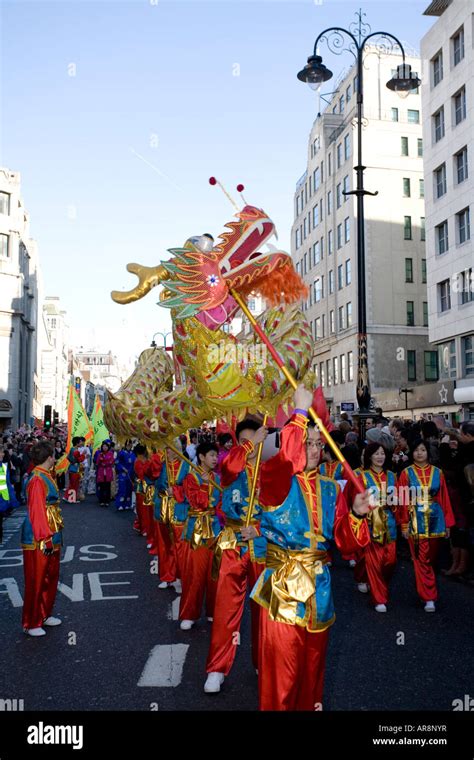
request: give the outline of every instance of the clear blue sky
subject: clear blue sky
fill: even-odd
[[[382,27],[418,49],[421,38],[435,19],[421,15],[429,0],[353,2],[298,0],[183,2],[179,0],[105,0],[62,0],[51,2],[14,0],[1,3],[2,40],[0,164],[21,173],[23,198],[30,213],[32,236],[38,241],[47,295],[60,295],[72,327],[96,325],[116,335],[119,329],[136,328],[140,345],[129,349],[136,354],[145,338],[166,324],[167,312],[156,305],[157,291],[135,304],[121,308],[110,300],[110,289],[130,288],[135,279],[124,270],[130,260],[151,265],[167,257],[166,248],[182,244],[188,236],[208,231],[217,236],[232,217],[232,209],[218,189],[208,186],[208,177],[214,173],[232,192],[239,181],[245,184],[247,201],[265,209],[277,224],[280,245],[289,251],[294,184],[305,169],[307,137],[318,108],[315,94],[296,80],[296,73],[304,65],[318,33],[327,25],[349,26],[360,5],[373,31]],[[336,74],[344,67],[342,59],[327,53],[327,64]],[[68,207],[75,207],[76,219],[68,218]],[[70,63],[76,66],[75,76],[69,76]]]

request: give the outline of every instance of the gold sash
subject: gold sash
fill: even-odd
[[[155,488],[154,484],[148,485],[150,484],[146,484],[145,489],[143,502],[144,506],[152,506],[154,503],[154,496]]]
[[[59,501],[52,503],[46,503],[46,509],[48,525],[52,532],[55,533],[61,531],[64,525],[59,505]]]
[[[163,524],[168,525],[172,524],[174,521],[174,511],[175,499],[167,494],[168,493],[159,494],[161,498],[160,515],[160,519]]]
[[[306,603],[315,593],[315,576],[323,572],[323,565],[328,563],[327,551],[309,549],[299,550],[285,550],[273,544],[268,544],[266,562],[266,567],[275,570],[261,587],[260,596],[268,605],[269,619],[279,622],[296,624],[297,603]]]
[[[390,538],[387,512],[383,506],[378,506],[369,512],[368,517],[368,522],[372,529],[372,539],[377,543],[384,545]]]
[[[245,526],[242,520],[234,520],[230,518],[226,518],[226,526],[220,533],[217,539],[214,549],[214,554],[211,573],[213,580],[217,580],[224,551],[229,550],[237,550],[239,545],[238,539],[236,534],[242,530]],[[258,521],[250,521],[252,526],[258,525]]]
[[[189,542],[192,550],[196,549],[205,544],[211,539],[215,538],[212,527],[212,521],[215,516],[215,510],[208,510],[204,511],[189,511],[189,518],[195,517],[196,519],[192,535]]]

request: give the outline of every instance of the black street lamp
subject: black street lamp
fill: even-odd
[[[411,71],[411,66],[405,62],[405,51],[400,41],[391,34],[384,32],[370,32],[370,28],[361,18],[366,15],[358,11],[358,23],[354,21],[349,30],[338,27],[327,28],[316,37],[313,54],[309,57],[305,66],[296,76],[299,80],[308,84],[312,89],[316,89],[324,82],[329,80],[334,74],[322,63],[322,58],[317,52],[319,42],[324,39],[331,51],[340,55],[344,50],[353,53],[357,66],[356,90],[357,112],[356,120],[357,126],[357,164],[354,168],[357,176],[356,190],[344,192],[345,195],[355,194],[357,198],[357,225],[358,341],[358,365],[357,386],[358,416],[361,438],[365,437],[365,420],[374,414],[370,409],[371,396],[370,389],[367,350],[367,327],[366,304],[365,261],[364,195],[378,195],[364,189],[364,173],[365,167],[362,162],[363,87],[363,51],[368,40],[375,37],[383,38],[383,51],[390,53],[396,43],[402,54],[403,63],[397,67],[397,73],[386,85],[390,90],[406,94],[420,85],[419,76]],[[343,48],[343,34],[350,38],[351,42],[348,48]],[[330,44],[334,38],[333,48]]]

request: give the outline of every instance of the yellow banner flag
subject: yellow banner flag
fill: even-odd
[[[102,407],[99,396],[96,394],[91,420],[93,432],[93,454],[97,450],[106,439],[110,438],[110,434],[105,425],[104,420]]]
[[[74,437],[84,437],[87,445],[92,442],[94,435],[91,423],[85,411],[79,396],[71,383],[68,389],[67,410],[68,422],[67,420],[68,432],[66,452],[56,464],[55,468],[56,474],[60,474],[66,470],[69,466],[68,455],[72,447],[72,441]]]

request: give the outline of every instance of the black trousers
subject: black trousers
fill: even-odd
[[[109,503],[111,499],[111,482],[103,482],[97,484],[98,495],[99,503],[101,504],[105,503]]]

